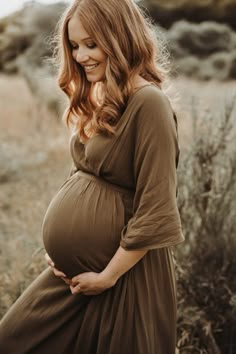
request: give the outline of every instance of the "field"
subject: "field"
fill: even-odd
[[[235,348],[233,326],[233,316],[236,306],[233,253],[235,249],[235,225],[233,212],[235,205],[235,173],[236,166],[234,141],[236,112],[234,103],[236,95],[235,82],[211,82],[205,83],[181,78],[174,81],[172,90],[173,102],[178,114],[181,155],[179,171],[179,205],[186,235],[186,242],[178,247],[179,320],[178,325],[179,347],[180,353],[213,353],[231,354]],[[23,78],[16,76],[1,75],[0,80],[0,137],[1,141],[0,154],[0,283],[0,318],[27,286],[46,266],[41,236],[41,225],[47,206],[59,187],[68,175],[72,163],[68,143],[69,133],[58,115],[48,109],[45,104],[32,94]],[[205,252],[210,244],[213,252]],[[224,247],[224,257],[218,257],[221,252]],[[222,209],[221,214],[217,214],[221,205]],[[217,276],[214,284],[213,274]]]
[[[1,158],[0,181],[1,185],[0,206],[1,211],[0,222],[0,247],[1,251],[0,258],[1,275],[0,280],[0,290],[1,294],[0,307],[1,316],[37,273],[46,266],[43,257],[41,236],[40,229],[43,217],[50,200],[67,175],[71,164],[68,147],[67,131],[60,123],[57,117],[32,95],[23,79],[16,77],[1,76],[0,81],[1,113],[0,127],[1,145]]]

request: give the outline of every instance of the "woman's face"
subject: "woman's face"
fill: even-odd
[[[78,15],[76,13],[71,19],[68,24],[68,33],[69,41],[71,45],[72,49],[72,55],[75,61],[82,66],[86,74],[88,81],[93,82],[105,81],[105,73],[107,62],[107,56],[103,50],[97,46],[93,39],[89,35],[85,30],[80,20]]]

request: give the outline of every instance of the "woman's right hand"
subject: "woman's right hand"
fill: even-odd
[[[70,279],[61,271],[56,268],[54,263],[48,254],[46,252],[45,257],[45,259],[47,263],[51,268],[55,275],[56,276],[61,278],[66,284],[70,285],[72,284],[71,279]]]

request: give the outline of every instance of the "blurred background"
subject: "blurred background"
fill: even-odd
[[[236,148],[235,143],[236,121],[236,0],[147,0],[137,2],[154,20],[157,26],[157,34],[161,33],[166,40],[171,56],[171,88],[174,106],[178,116],[181,157],[178,171],[179,187],[178,201],[186,241],[176,249],[179,312],[177,353],[226,354],[236,353],[236,216]],[[68,140],[70,133],[62,121],[62,113],[68,103],[58,88],[55,77],[55,68],[50,61],[53,51],[53,34],[59,18],[64,10],[72,1],[24,1],[12,0],[0,5],[0,195],[0,318],[22,292],[45,267],[41,230],[42,221],[49,203],[69,173],[72,164]]]

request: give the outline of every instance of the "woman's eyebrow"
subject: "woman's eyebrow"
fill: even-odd
[[[93,39],[90,37],[84,37],[86,38],[82,38],[81,41],[86,41],[84,40]],[[76,41],[74,40],[69,38],[69,41],[72,42],[76,43]]]

